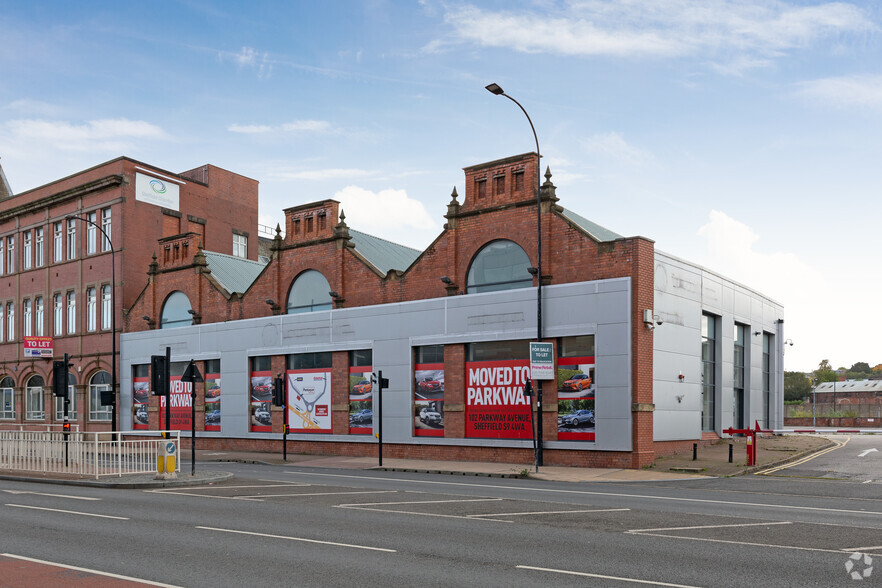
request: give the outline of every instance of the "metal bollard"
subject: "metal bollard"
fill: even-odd
[[[693,443],[693,456],[692,460],[695,461],[697,460],[698,447],[698,443]]]
[[[728,458],[729,463],[733,463],[733,444],[730,443],[729,446],[729,460]]]

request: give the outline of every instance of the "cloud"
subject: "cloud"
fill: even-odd
[[[704,56],[712,52],[770,56],[780,55],[787,50],[807,46],[820,39],[838,34],[870,31],[877,28],[859,7],[841,2],[833,2],[812,6],[792,6],[780,1],[761,0],[730,2],[723,0],[634,0],[627,2],[609,2],[605,0],[571,1],[545,14],[532,10],[487,10],[469,4],[449,8],[444,17],[451,30],[449,37],[432,41],[424,47],[425,51],[439,51],[450,43],[468,43],[486,47],[504,48],[527,53],[547,53],[572,56],[654,57]],[[741,61],[741,67],[763,65],[764,59],[749,59]]]
[[[62,121],[52,121],[40,119],[21,119],[8,121],[0,127],[0,137],[13,144],[39,146],[45,148],[72,151],[92,151],[96,150],[116,152],[127,151],[135,141],[168,139],[167,135],[160,127],[144,121],[134,121],[123,118],[119,119],[98,119],[79,124]]]
[[[820,79],[802,83],[799,87],[798,93],[807,98],[836,107],[859,106],[875,108],[882,108],[882,75],[853,75]]]
[[[328,121],[316,120],[299,120],[275,126],[265,125],[248,125],[232,124],[227,127],[228,131],[237,133],[248,134],[257,134],[280,133],[284,132],[293,133],[303,133],[307,132],[316,133],[326,133],[339,132],[334,129]]]
[[[297,171],[290,171],[286,169],[281,169],[269,170],[267,173],[269,179],[278,180],[312,180],[319,181],[345,178],[343,179],[375,175],[376,172],[354,168],[329,168],[327,169],[320,169]]]
[[[374,192],[351,184],[334,194],[333,199],[338,200],[346,215],[346,221],[350,228],[418,249],[425,249],[442,230],[441,223],[430,216],[421,202],[408,197],[405,190],[388,189]]]
[[[37,100],[27,99],[19,99],[7,104],[2,108],[14,111],[24,116],[47,116],[56,117],[62,112],[59,106]]]
[[[644,168],[656,164],[655,159],[651,153],[640,149],[628,144],[622,136],[615,132],[596,134],[586,139],[581,140],[582,146],[595,158],[603,157],[621,166],[636,168]]]
[[[239,52],[219,51],[218,58],[221,62],[228,61],[234,63],[241,69],[247,68],[256,70],[258,79],[268,79],[272,73],[274,64],[270,59],[267,52],[261,53],[254,48],[243,46]]]

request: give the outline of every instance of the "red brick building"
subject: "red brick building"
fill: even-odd
[[[50,387],[52,360],[71,355],[72,421],[83,430],[110,430],[111,408],[100,404],[100,391],[111,387],[113,339],[122,329],[126,312],[147,284],[146,272],[154,256],[160,259],[192,255],[201,243],[212,250],[257,260],[257,181],[208,165],[178,174],[122,157],[28,191],[14,195],[0,172],[0,253],[0,424],[46,425],[61,422],[62,403],[53,401]],[[114,321],[118,332],[111,332]]]
[[[422,252],[355,231],[336,201],[327,200],[285,208],[285,232],[277,231],[266,267],[191,247],[184,252],[185,233],[160,242],[163,251],[178,250],[181,255],[163,255],[150,265],[149,282],[127,313],[123,355],[122,420],[144,430],[163,428],[157,401],[147,393],[149,357],[170,346],[177,377],[188,360],[195,359],[207,381],[197,392],[197,427],[204,447],[277,450],[285,419],[291,427],[291,448],[304,453],[375,454],[378,408],[372,374],[381,370],[391,383],[383,398],[384,447],[388,456],[532,462],[532,415],[522,389],[529,376],[529,344],[537,335],[536,285],[542,280],[543,340],[554,345],[553,379],[544,383],[541,416],[545,464],[643,467],[659,454],[674,451],[752,417],[770,424],[780,420],[782,319],[780,305],[713,273],[656,251],[651,239],[620,236],[561,206],[549,171],[541,188],[542,276],[537,275],[537,155],[529,153],[465,168],[464,200],[454,190],[446,209],[444,231]],[[171,427],[190,428],[189,391],[179,385],[178,416],[172,415]],[[284,381],[287,409],[271,406],[271,390]],[[733,364],[748,375],[737,382],[732,379]],[[763,339],[742,337],[755,329]],[[736,331],[736,338],[715,334]]]

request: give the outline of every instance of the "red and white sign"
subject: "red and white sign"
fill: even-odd
[[[26,336],[23,343],[24,347],[24,357],[53,357],[53,339],[50,337],[44,337]]]
[[[465,412],[466,422],[465,431],[466,437],[478,438],[531,439],[532,435],[530,398],[523,395],[523,388],[530,375],[530,362],[526,359],[522,360],[466,362],[466,395]]]
[[[165,421],[165,396],[160,396],[160,430],[190,430],[192,427],[192,382],[181,382],[181,375],[170,377],[170,409],[171,425],[166,428]]]

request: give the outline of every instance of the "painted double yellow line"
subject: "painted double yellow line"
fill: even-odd
[[[826,449],[811,454],[797,460],[757,472],[756,475],[767,475],[792,467],[802,464],[840,448],[846,445],[851,438],[847,436],[844,442],[833,440],[832,441],[835,445]]]

